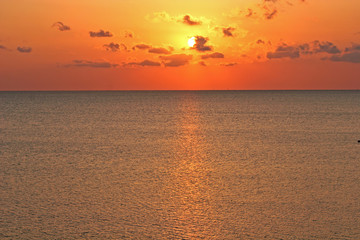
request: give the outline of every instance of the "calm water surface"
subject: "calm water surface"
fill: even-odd
[[[0,92],[0,239],[360,239],[360,143],[360,91],[181,91],[171,92]]]

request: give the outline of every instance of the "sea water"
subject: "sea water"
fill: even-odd
[[[360,91],[128,91],[113,92],[0,92],[0,239],[360,239],[360,128]]]

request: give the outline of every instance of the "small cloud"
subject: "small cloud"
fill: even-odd
[[[184,24],[192,26],[196,25],[200,25],[203,23],[200,21],[191,20],[191,17],[189,15],[185,15],[182,20],[182,21]]]
[[[248,8],[248,12],[245,16],[245,17],[249,17],[248,18],[252,16],[253,16],[254,13],[252,9]]]
[[[207,43],[209,39],[202,36],[195,36],[195,45],[191,48],[194,49],[195,49],[200,52],[209,51],[211,51],[213,49],[212,46],[206,46],[206,42]]]
[[[117,52],[115,51],[121,50],[121,48],[126,51],[127,51],[127,49],[126,45],[121,43],[122,44],[119,44],[111,42],[112,43],[102,45],[106,48],[107,51]]]
[[[171,54],[171,51],[165,48],[151,48],[147,51],[150,53],[159,54],[163,54],[168,55],[166,54]]]
[[[17,47],[17,50],[22,53],[28,53],[32,52],[32,48],[30,47]]]
[[[164,12],[157,12],[150,14],[152,15],[147,15],[145,18],[148,20],[150,20],[154,22],[170,22],[174,20],[174,18],[170,16],[167,12],[163,11]]]
[[[298,48],[293,46],[289,46],[285,44],[282,45],[277,47],[278,48],[274,51],[276,52],[269,52],[267,53],[267,57],[268,59],[279,58],[292,58],[290,59],[299,58],[300,56],[300,52]]]
[[[225,63],[221,64],[221,66],[229,67],[237,65],[237,63]]]
[[[142,67],[147,66],[160,66],[162,65],[158,62],[153,61],[149,60],[145,60],[141,62],[135,62],[125,63],[124,66],[144,66]]]
[[[64,67],[82,67],[99,68],[113,68],[118,66],[118,64],[114,64],[107,62],[97,62],[82,60],[74,60],[73,63],[64,65]]]
[[[94,32],[90,31],[89,33],[91,38],[92,37],[112,37],[113,35],[108,31],[104,32],[106,31],[100,29],[98,32]]]
[[[125,36],[123,37],[128,38],[133,38],[134,36],[135,35],[131,32],[127,31],[125,32]]]
[[[200,61],[198,64],[201,66],[205,66],[203,67],[207,66],[205,62],[204,61]]]
[[[9,50],[9,49],[2,45],[0,45],[0,50]]]
[[[138,49],[143,50],[145,50],[151,48],[151,46],[146,44],[138,44],[134,46],[133,49],[134,50]]]
[[[217,52],[209,54],[208,54],[201,56],[202,59],[217,58],[224,58],[224,54]]]
[[[271,10],[273,11],[267,12],[264,14],[266,19],[270,20],[274,18],[276,16],[277,12],[277,10],[275,9]]]
[[[175,55],[165,56],[161,56],[159,57],[163,62],[166,67],[177,67],[182,66],[188,64],[191,59],[192,59],[192,55],[180,54],[173,54]]]
[[[261,40],[263,39],[259,39],[255,42],[258,44],[265,44],[265,41]]]
[[[61,22],[57,22],[53,24],[52,27],[57,27],[59,31],[69,31],[70,29],[70,27],[66,25]]]
[[[225,37],[232,37],[234,36],[232,32],[235,31],[235,28],[229,27],[227,28],[223,28],[222,30]]]

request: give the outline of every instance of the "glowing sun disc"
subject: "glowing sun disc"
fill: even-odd
[[[195,37],[191,37],[188,41],[188,43],[189,47],[192,47],[196,44]]]

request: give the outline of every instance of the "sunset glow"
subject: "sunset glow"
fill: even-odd
[[[125,1],[109,0],[105,2],[98,0],[80,0],[75,2],[68,0],[24,0],[20,1],[2,0],[0,4],[0,90],[104,90],[199,89],[359,89],[360,61],[360,48],[359,19],[360,1],[356,0],[341,1],[315,0],[282,0],[270,1],[260,0],[188,1],[147,1],[143,0]]]

